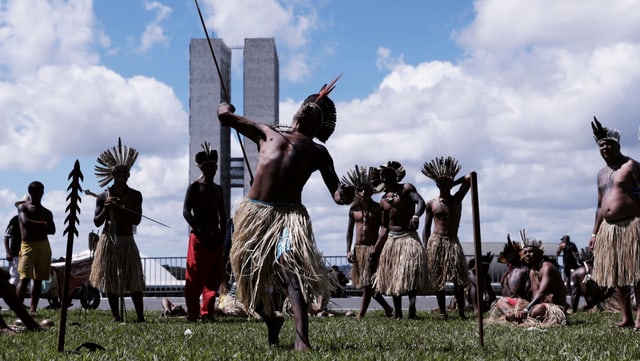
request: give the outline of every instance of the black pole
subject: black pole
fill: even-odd
[[[478,329],[480,346],[484,347],[483,317],[482,298],[484,284],[484,279],[481,275],[482,260],[481,237],[480,226],[479,207],[478,196],[477,175],[475,171],[470,173],[471,180],[472,212],[474,235],[475,265],[477,287],[476,298],[477,296],[478,314]]]
[[[81,189],[80,182],[83,178],[78,160],[76,160],[73,169],[67,178],[72,180],[67,189],[69,193],[67,197],[68,204],[66,210],[69,214],[65,220],[67,226],[62,234],[67,236],[66,252],[61,301],[62,303],[58,343],[58,351],[63,353],[65,340],[67,315],[69,301],[69,283],[71,270],[73,246],[73,240],[74,236],[78,236],[78,231],[76,225],[80,223],[77,215],[81,212],[79,208]]]

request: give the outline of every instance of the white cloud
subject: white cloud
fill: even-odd
[[[464,172],[477,171],[483,241],[502,241],[507,233],[515,234],[521,227],[552,245],[565,233],[584,246],[591,231],[596,196],[595,173],[604,165],[592,140],[589,122],[595,114],[605,125],[622,130],[622,151],[634,157],[640,150],[637,141],[639,80],[640,32],[636,2],[620,1],[537,2],[477,0],[475,21],[453,35],[467,54],[457,62],[436,59],[408,62],[402,53],[396,54],[381,46],[372,62],[388,72],[377,88],[362,98],[337,101],[338,117],[337,130],[327,143],[340,177],[356,164],[378,165],[394,158],[407,167],[406,181],[414,184],[426,200],[437,194],[434,184],[420,173],[422,163],[440,155],[452,155],[460,161]],[[186,246],[186,226],[181,216],[182,201],[187,184],[187,115],[170,86],[149,77],[122,75],[100,64],[92,45],[93,37],[104,40],[97,45],[110,44],[109,35],[96,30],[92,13],[83,8],[90,1],[18,1],[5,2],[0,9],[0,53],[8,55],[0,58],[0,128],[0,170],[7,172],[54,167],[80,155],[88,187],[96,188],[91,169],[96,155],[116,142],[119,136],[142,153],[130,180],[132,187],[143,190],[145,214],[172,226],[171,230],[143,221],[136,239],[145,253],[178,255]],[[307,46],[318,26],[315,13],[302,2],[208,0],[208,25],[231,46],[249,36],[275,37],[281,55],[282,79],[303,79],[319,65]],[[320,245],[325,255],[344,255],[347,207],[334,205],[318,174],[313,176],[303,194]],[[48,187],[44,203],[54,209],[61,236],[64,217],[65,192]],[[0,188],[1,220],[8,220],[20,192]],[[470,198],[465,199],[460,235],[463,241],[472,241]],[[288,125],[301,99],[280,100],[281,124]],[[93,204],[89,197],[83,202],[82,235],[91,227]],[[62,18],[73,23],[78,35],[63,40]],[[31,38],[28,13],[44,17]],[[63,242],[56,235],[55,248]]]
[[[18,77],[23,74],[34,71],[40,66],[57,64],[64,65],[72,64],[79,65],[95,64],[98,60],[97,55],[89,48],[93,37],[92,25],[94,20],[91,0],[48,1],[34,0],[13,0],[0,7],[0,65],[0,69],[4,69],[0,75],[0,80],[4,77]]]
[[[164,34],[164,30],[161,24],[163,20],[167,19],[172,14],[172,9],[155,1],[145,3],[145,9],[151,12],[155,12],[155,17],[152,22],[145,26],[145,30],[141,37],[139,51],[143,52],[147,51],[157,44],[161,44],[165,45],[169,43],[169,38]]]

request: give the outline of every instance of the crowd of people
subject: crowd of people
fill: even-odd
[[[438,157],[424,163],[422,173],[435,182],[440,194],[426,203],[412,183],[402,183],[407,170],[395,159],[379,166],[357,166],[340,179],[335,171],[331,155],[324,144],[336,128],[336,108],[329,96],[333,84],[306,98],[295,114],[290,127],[272,127],[236,114],[234,106],[223,101],[216,112],[221,125],[234,128],[259,147],[256,175],[247,194],[236,209],[232,220],[227,218],[222,187],[213,181],[218,167],[218,154],[206,141],[194,159],[202,174],[187,187],[182,213],[189,228],[185,293],[186,309],[179,307],[189,322],[204,321],[215,317],[218,291],[231,289],[247,311],[257,314],[266,324],[269,345],[277,345],[284,318],[285,303],[295,319],[295,350],[309,350],[309,311],[318,301],[324,311],[328,298],[343,296],[347,280],[336,267],[328,271],[314,238],[310,217],[300,198],[310,175],[318,171],[335,204],[349,206],[346,237],[346,256],[351,266],[352,286],[363,291],[357,319],[365,317],[372,298],[379,303],[387,317],[403,318],[401,297],[408,296],[408,319],[417,319],[416,295],[435,294],[441,319],[449,319],[444,286],[452,283],[459,318],[465,319],[465,289],[470,283],[466,259],[458,237],[463,201],[471,186],[470,174],[457,177],[461,167],[455,157]],[[594,257],[589,277],[601,287],[616,289],[620,306],[621,319],[619,327],[640,329],[640,314],[633,320],[630,293],[640,296],[640,199],[640,167],[636,161],[620,152],[620,132],[604,127],[594,118],[592,131],[606,165],[597,175],[598,202],[590,245]],[[96,197],[94,224],[103,229],[97,243],[89,282],[106,294],[114,322],[124,322],[123,295],[130,294],[138,322],[145,322],[143,293],[145,284],[140,255],[134,239],[135,229],[142,219],[142,193],[126,184],[139,152],[118,140],[118,144],[99,155],[94,171],[101,187],[109,186]],[[545,324],[566,324],[567,294],[572,288],[572,273],[582,267],[576,245],[567,234],[562,237],[556,253],[563,258],[564,275],[556,262],[543,255],[544,242],[529,237],[523,229],[518,247],[510,239],[501,258],[509,265],[501,297],[493,304],[492,315],[510,323],[522,324],[531,320]],[[51,253],[48,237],[57,231],[50,211],[41,204],[45,186],[36,180],[28,185],[28,195],[16,203],[17,215],[10,222],[5,233],[5,249],[10,268],[0,274],[0,295],[30,330],[43,329],[34,319],[44,279],[49,280]],[[31,283],[31,304],[28,312],[22,304]],[[425,216],[422,236],[418,234],[421,216]],[[174,305],[166,307],[165,313],[173,316]],[[9,327],[0,317],[0,327],[6,331]],[[373,199],[374,193],[381,193],[379,203]],[[392,297],[392,306],[384,296]]]

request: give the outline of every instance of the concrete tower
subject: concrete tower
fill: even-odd
[[[231,157],[230,152],[231,129],[220,126],[216,116],[217,106],[226,96],[220,82],[206,39],[191,39],[190,51],[189,144],[189,181],[199,176],[200,172],[193,160],[197,152],[201,150],[201,144],[205,141],[210,141],[213,148],[219,151],[219,167],[215,181],[223,187],[226,208],[229,216],[231,187],[243,187],[245,196],[250,186],[250,172],[243,158]],[[253,38],[244,40],[244,78],[243,101],[244,116],[264,124],[277,125],[279,109],[279,64],[274,38]],[[231,95],[231,49],[220,39],[212,39],[212,44],[227,92]],[[249,165],[252,174],[257,163],[257,147],[251,140],[243,142]]]

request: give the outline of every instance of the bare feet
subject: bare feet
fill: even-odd
[[[630,328],[634,327],[633,323],[629,321],[624,321],[624,320],[617,324],[616,323],[616,327],[621,328]]]
[[[0,334],[7,334],[11,335],[16,334],[16,331],[8,327],[4,328],[1,328],[0,330]]]
[[[402,312],[400,309],[399,311],[395,311],[394,318],[400,320],[398,319],[402,319],[403,315],[402,316]]]
[[[390,318],[393,317],[393,308],[390,307],[385,309],[385,316]]]
[[[276,316],[271,319],[271,321],[267,323],[268,331],[268,341],[270,346],[274,346],[279,344],[279,334],[284,322],[284,317],[280,316]]]
[[[412,319],[413,320],[417,319],[416,310],[416,309],[415,305],[411,305],[410,307],[409,305],[408,315],[408,319]]]

